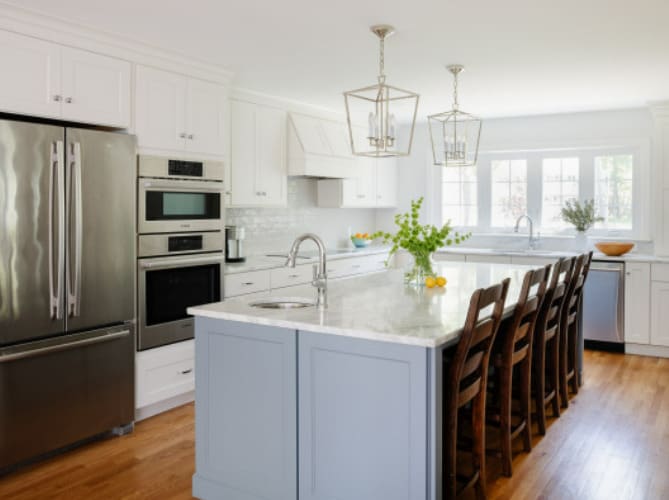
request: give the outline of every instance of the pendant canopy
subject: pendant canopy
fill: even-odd
[[[458,76],[465,68],[460,65],[452,65],[446,67],[454,76],[454,97],[452,109],[446,112],[428,116],[428,121],[433,154],[433,164],[443,166],[473,166],[477,162],[482,119],[460,110],[458,99]]]
[[[380,58],[378,83],[360,89],[344,92],[345,103],[351,148],[354,155],[372,157],[383,157],[406,156],[410,154],[418,105],[419,95],[387,84],[385,72],[385,39],[394,33],[394,27],[387,25],[376,25],[369,28],[380,39]],[[411,118],[410,127],[398,127],[398,119]]]

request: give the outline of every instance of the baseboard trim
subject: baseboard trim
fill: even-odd
[[[656,346],[640,344],[636,344],[627,343],[625,346],[625,353],[628,354],[654,357],[669,358],[669,347],[665,346]]]
[[[625,352],[625,344],[617,342],[613,342],[593,340],[585,339],[584,344],[585,349],[594,350],[623,353]]]
[[[148,406],[135,409],[135,421],[137,422],[154,416],[177,407],[194,401],[195,391],[190,391],[188,392]]]

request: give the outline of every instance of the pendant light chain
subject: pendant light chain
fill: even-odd
[[[457,71],[454,75],[453,93],[454,97],[453,108],[454,110],[458,110],[459,105],[458,98],[458,75]]]
[[[385,36],[380,36],[380,47],[379,70],[379,75],[378,79],[379,83],[385,83],[385,78],[386,78],[384,73],[385,69]]]

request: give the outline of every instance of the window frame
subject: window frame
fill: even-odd
[[[491,226],[492,192],[492,160],[525,160],[527,164],[527,202],[528,214],[535,222],[536,227],[544,236],[557,237],[572,237],[575,233],[575,229],[571,227],[563,229],[541,228],[543,191],[543,159],[554,158],[577,157],[579,161],[579,200],[593,199],[595,195],[595,157],[630,154],[633,158],[633,215],[632,230],[593,228],[587,232],[591,236],[606,238],[624,237],[629,239],[649,241],[651,233],[651,185],[650,140],[640,139],[612,146],[607,143],[591,146],[508,151],[481,151],[478,158],[477,169],[478,222],[476,226],[456,226],[455,229],[484,235],[497,234],[513,234],[513,227],[504,228]],[[434,180],[438,180],[433,193],[438,201],[435,205],[441,206],[441,172],[445,167],[433,167]],[[441,212],[434,214],[438,222],[443,223]]]

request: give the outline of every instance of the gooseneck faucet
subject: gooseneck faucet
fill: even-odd
[[[319,258],[318,264],[314,264],[313,269],[313,274],[312,285],[317,288],[317,307],[327,307],[327,281],[326,258],[326,251],[324,243],[320,237],[312,233],[306,233],[297,237],[293,243],[287,257],[285,265],[288,267],[295,267],[296,260],[300,245],[306,240],[311,240],[317,245]]]
[[[534,238],[533,222],[532,218],[527,214],[523,214],[517,218],[514,229],[514,232],[517,233],[519,232],[519,228],[520,222],[524,219],[528,220],[529,232],[529,249],[535,249],[536,244],[540,237]]]

